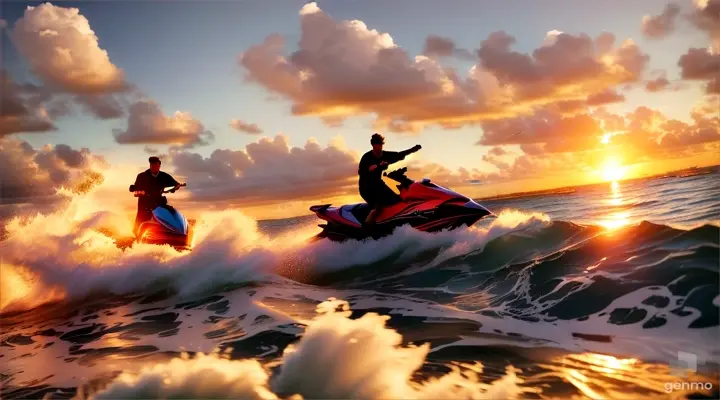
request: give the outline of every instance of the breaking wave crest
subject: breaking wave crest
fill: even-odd
[[[407,227],[400,228],[392,236],[376,241],[338,243],[324,241],[311,243],[308,239],[316,232],[316,228],[306,227],[287,233],[271,236],[260,231],[257,221],[236,210],[201,212],[197,219],[193,252],[179,252],[169,246],[135,244],[129,248],[120,248],[116,240],[132,235],[132,220],[123,212],[93,211],[92,202],[84,196],[75,195],[54,212],[14,219],[6,225],[7,237],[0,245],[2,251],[3,311],[18,311],[61,299],[80,299],[85,296],[105,293],[120,294],[167,287],[181,297],[201,294],[224,286],[246,282],[277,282],[289,279],[300,282],[311,283],[345,271],[380,263],[401,271],[402,265],[432,253],[436,264],[464,252],[480,250],[488,242],[512,231],[547,226],[551,221],[543,214],[505,211],[486,228],[475,227],[430,235]]]

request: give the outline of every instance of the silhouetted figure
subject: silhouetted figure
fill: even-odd
[[[359,191],[361,196],[371,208],[371,210],[364,223],[367,226],[374,224],[376,215],[382,207],[394,204],[400,201],[400,197],[390,188],[385,183],[382,179],[382,172],[390,165],[402,160],[408,155],[420,150],[422,147],[417,145],[410,149],[399,152],[387,151],[383,151],[384,137],[376,132],[371,138],[372,150],[364,154],[360,161],[358,170],[359,180]]]
[[[138,197],[138,206],[133,233],[137,236],[137,228],[144,222],[152,218],[152,210],[158,206],[165,204],[166,199],[162,196],[164,188],[172,187],[176,190],[181,187],[181,184],[175,180],[172,176],[160,170],[161,162],[158,157],[153,156],[149,158],[149,169],[137,175],[135,182],[130,188],[130,191],[134,191]]]

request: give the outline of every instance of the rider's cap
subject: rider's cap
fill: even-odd
[[[384,144],[384,138],[381,134],[377,133],[374,133],[371,138],[371,144]]]
[[[159,158],[155,156],[150,156],[148,160],[149,160],[149,163],[153,164],[157,163],[161,163],[160,159]]]

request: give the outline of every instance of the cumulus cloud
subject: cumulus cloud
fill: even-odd
[[[497,78],[501,84],[513,87],[514,96],[513,100],[540,103],[551,103],[563,100],[575,100],[584,98],[597,93],[611,91],[616,85],[635,82],[639,79],[649,59],[632,41],[627,40],[618,47],[613,49],[615,38],[611,34],[605,33],[594,39],[584,34],[573,35],[555,31],[548,34],[551,39],[530,55],[512,51],[511,47],[515,42],[515,38],[501,31],[491,34],[481,45],[477,53],[483,67]]]
[[[711,95],[707,96],[693,106],[691,113],[691,117],[696,120],[698,119],[718,117],[718,101],[720,101],[720,95]]]
[[[576,35],[552,31],[544,45],[527,55],[510,49],[516,39],[502,31],[492,33],[475,53],[477,62],[464,77],[454,69],[442,66],[436,58],[456,53],[457,47],[448,39],[430,36],[425,44],[426,55],[412,56],[395,44],[391,36],[370,28],[361,21],[336,21],[314,3],[305,4],[300,13],[301,32],[297,50],[286,56],[284,38],[278,34],[272,34],[240,55],[239,62],[250,80],[291,101],[294,115],[315,115],[334,122],[352,115],[375,114],[376,124],[396,127],[403,131],[420,128],[426,124],[438,124],[444,127],[457,127],[483,120],[500,118],[531,112],[534,107],[569,101],[586,101],[588,96],[607,91],[617,85],[638,82],[649,58],[630,40],[615,46],[615,37],[606,32],[594,39],[584,34]]]
[[[680,13],[680,7],[676,4],[672,3],[668,3],[665,7],[661,14],[653,16],[647,15],[642,18],[641,29],[645,36],[651,38],[661,38],[666,36],[673,32],[676,28],[675,23]]]
[[[433,58],[442,57],[449,57],[453,56],[465,59],[472,59],[472,55],[468,50],[464,49],[458,48],[452,39],[435,35],[431,35],[426,38],[423,51],[423,55]]]
[[[624,128],[610,139],[611,143],[620,146],[626,154],[635,161],[646,161],[656,158],[674,158],[687,156],[708,150],[708,145],[720,143],[720,116],[704,103],[696,106],[691,116],[691,123],[668,118],[661,111],[645,107],[638,107],[632,112],[624,116],[608,114],[603,118],[614,118],[623,120],[622,126]]]
[[[78,9],[55,6],[48,2],[34,7],[28,5],[23,16],[17,20],[9,35],[18,50],[29,62],[32,69],[43,81],[66,91],[79,94],[95,94],[122,91],[128,88],[123,71],[112,63],[107,52],[99,46],[98,39],[86,18],[80,14]]]
[[[658,110],[640,106],[626,115],[612,114],[602,108],[593,111],[567,116],[552,110],[539,111],[532,115],[482,123],[484,133],[478,144],[490,146],[519,145],[524,154],[509,161],[507,151],[497,146],[483,156],[483,160],[495,166],[500,171],[495,175],[489,174],[485,179],[533,177],[541,171],[560,170],[564,163],[566,171],[569,165],[592,165],[600,158],[619,152],[627,156],[626,162],[650,161],[655,159],[683,157],[711,150],[708,146],[717,145],[720,140],[720,117],[717,112],[717,108],[708,102],[695,107],[691,122],[670,119]]]
[[[67,96],[84,110],[101,119],[116,119],[124,116],[130,107],[129,127],[126,132],[115,133],[119,143],[171,143],[189,146],[205,144],[212,138],[212,133],[204,131],[203,125],[185,113],[178,113],[172,117],[164,117],[155,103],[140,101],[130,108],[132,98],[139,94],[131,84],[126,81],[124,71],[112,63],[107,51],[100,47],[98,40],[88,21],[77,8],[56,6],[48,3],[33,7],[28,5],[23,15],[15,24],[10,34],[13,43],[21,54],[28,60],[33,71],[46,85],[46,90],[57,96]]]
[[[341,142],[333,142],[324,147],[311,140],[301,148],[289,146],[287,137],[279,134],[272,139],[264,138],[249,145],[243,150],[217,149],[208,157],[189,152],[172,152],[173,175],[180,176],[189,183],[188,188],[191,192],[191,201],[239,201],[246,205],[264,204],[281,201],[311,200],[325,201],[333,197],[346,195],[357,196],[357,172],[358,154],[347,150]],[[489,182],[538,176],[552,167],[554,171],[566,170],[573,155],[559,154],[549,157],[542,151],[536,156],[523,155],[512,160],[516,155],[498,146],[492,149],[484,159],[496,167],[498,171],[489,173],[476,168],[464,168],[452,169],[437,163],[411,160],[407,164],[409,177],[416,179],[427,177],[438,184],[452,188],[465,187],[478,181]],[[577,162],[581,162],[583,158],[572,158]]]
[[[206,131],[203,125],[187,113],[179,112],[170,117],[164,116],[154,101],[134,101],[140,94],[125,78],[123,70],[113,64],[106,50],[100,47],[98,40],[88,21],[77,8],[56,6],[48,3],[37,6],[28,6],[22,17],[18,19],[10,33],[10,38],[20,54],[27,59],[33,72],[45,85],[36,91],[42,92],[42,96],[35,96],[34,108],[26,107],[24,118],[18,118],[19,107],[10,108],[15,115],[8,116],[3,113],[0,129],[0,135],[23,132],[44,131],[54,128],[52,119],[69,114],[73,103],[99,119],[116,119],[124,116],[129,108],[128,127],[126,131],[114,131],[117,143],[176,144],[187,148],[208,143],[213,140],[213,132]],[[3,95],[3,103],[18,104],[16,90]]]
[[[678,61],[678,65],[681,69],[681,75],[683,79],[705,81],[707,82],[706,91],[709,94],[720,94],[720,53],[712,53],[709,49],[697,48],[690,48],[687,52],[680,57]]]
[[[709,120],[695,121],[695,123],[691,124],[676,120],[670,120],[661,128],[666,132],[659,140],[659,146],[663,148],[678,148],[720,141],[720,132],[718,129],[717,117],[715,121]]]
[[[207,159],[196,153],[184,152],[172,153],[172,162],[175,167],[175,173],[186,178],[192,184],[188,186],[194,200],[225,200],[268,201],[289,200],[356,193],[357,164],[358,160],[357,154],[346,149],[342,143],[336,142],[324,147],[312,140],[308,141],[303,148],[290,147],[287,136],[277,135],[273,139],[263,138],[246,146],[244,150],[217,149]]]
[[[26,142],[13,138],[0,139],[0,180],[5,184],[5,196],[10,198],[37,195],[46,195],[53,194],[55,190],[61,187],[72,190],[84,192],[103,181],[102,170],[107,167],[106,161],[101,156],[95,155],[85,148],[76,150],[64,144],[54,145],[49,145],[36,149]]]
[[[50,111],[41,104],[46,99],[41,92],[39,87],[29,84],[21,85],[14,82],[5,70],[0,69],[0,138],[15,133],[34,133],[51,131],[56,129],[51,117]]]
[[[9,38],[20,55],[27,60],[31,70],[41,85],[15,83],[3,72],[3,102],[9,104],[23,104],[24,108],[20,116],[18,107],[11,107],[9,113],[4,111],[0,123],[0,136],[16,133],[42,132],[54,129],[54,121],[58,118],[72,114],[76,106],[99,119],[115,119],[123,116],[130,103],[130,97],[137,94],[132,85],[125,80],[124,72],[112,63],[107,52],[99,46],[98,39],[87,20],[76,8],[56,6],[49,2],[36,6],[28,6],[22,15],[8,31]]]
[[[497,147],[494,147],[487,153],[495,156],[503,156],[509,153],[504,149],[504,148],[496,146]]]
[[[684,21],[689,21],[691,25],[698,29],[707,33],[711,43],[711,47],[715,53],[720,52],[720,0],[692,0],[693,6],[691,11],[682,15]],[[664,38],[676,30],[676,22],[681,13],[681,7],[675,3],[667,3],[661,14],[653,16],[647,15],[642,18],[641,29],[646,37],[653,39]]]
[[[123,117],[129,105],[127,99],[109,94],[102,95],[84,94],[75,97],[75,101],[83,107],[90,113],[101,119],[113,119]]]
[[[614,89],[607,89],[600,92],[592,94],[588,96],[586,104],[590,106],[595,106],[625,101],[625,96]]]
[[[690,16],[690,20],[697,28],[706,32],[709,36],[712,43],[713,51],[717,54],[720,50],[720,0],[694,0],[695,10]]]
[[[532,115],[493,121],[483,122],[483,135],[478,144],[491,146],[517,144],[544,144],[545,152],[560,152],[577,151],[596,148],[602,133],[601,125],[592,117],[586,114],[573,115],[566,117],[554,111],[542,110]]]
[[[257,124],[251,123],[247,123],[238,119],[234,119],[230,122],[230,126],[234,129],[238,131],[243,132],[254,135],[263,133],[263,131]]]
[[[663,90],[669,87],[670,83],[666,76],[666,74],[663,70],[658,77],[647,81],[646,86],[646,90],[650,92],[658,92]]]
[[[28,6],[9,32],[9,36],[18,53],[26,59],[33,73],[42,82],[42,86],[35,88],[33,107],[36,117],[33,123],[26,118],[22,120],[3,121],[3,132],[13,133],[42,131],[57,118],[73,113],[74,106],[100,119],[114,119],[124,117],[131,103],[139,99],[140,92],[126,80],[124,71],[112,62],[107,51],[100,47],[97,37],[86,17],[81,14],[77,8],[57,6],[50,3],[45,3],[37,6]]]
[[[127,129],[123,131],[116,129],[114,133],[116,143],[124,144],[169,144],[181,146],[187,148],[208,144],[214,140],[214,134],[206,130],[203,124],[188,113],[178,111],[172,116],[166,116],[156,102],[151,100],[145,100],[134,103],[130,108],[129,112]]]
[[[380,130],[384,130],[396,133],[411,135],[419,133],[422,129],[422,124],[418,123],[409,122],[400,120],[384,119],[379,119],[374,121],[372,126],[374,130],[378,131]],[[447,125],[446,129],[451,129],[453,128]]]
[[[509,166],[508,162],[502,160],[502,156],[496,154],[491,151],[484,155],[483,154],[482,160],[486,162],[491,164],[500,170],[508,170]],[[494,149],[499,149],[499,147],[495,147]]]
[[[614,37],[604,34],[594,40],[586,34],[573,35],[565,33],[551,32],[552,39],[543,46],[533,51],[532,55],[512,51],[511,47],[515,42],[515,38],[502,31],[492,33],[483,43],[477,53],[484,68],[495,75],[502,84],[512,85],[516,92],[516,97],[522,100],[540,99],[546,97],[553,99],[563,98],[562,92],[575,88],[576,94],[590,94],[609,89],[619,84],[634,82],[638,80],[649,59],[632,41],[627,40],[613,50]],[[595,43],[600,41],[604,46]]]
[[[697,106],[691,117],[691,123],[668,118],[659,111],[645,107],[639,107],[634,111],[626,115],[626,130],[618,135],[612,137],[611,142],[621,147],[629,160],[636,162],[658,159],[679,158],[689,156],[710,150],[710,146],[717,145],[720,141],[720,117],[717,112],[705,113],[703,108]]]

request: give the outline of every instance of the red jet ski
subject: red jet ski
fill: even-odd
[[[401,168],[383,175],[399,183],[397,186],[401,200],[399,203],[382,208],[374,223],[369,229],[361,225],[371,210],[366,203],[360,203],[331,208],[331,204],[315,205],[309,209],[328,223],[319,225],[323,230],[314,239],[326,238],[335,241],[344,241],[350,239],[360,240],[371,237],[375,239],[391,234],[395,228],[404,225],[409,225],[421,231],[430,232],[455,229],[464,225],[470,226],[483,218],[494,215],[484,207],[467,197],[431,182],[427,177],[418,183],[406,177],[407,168]]]

